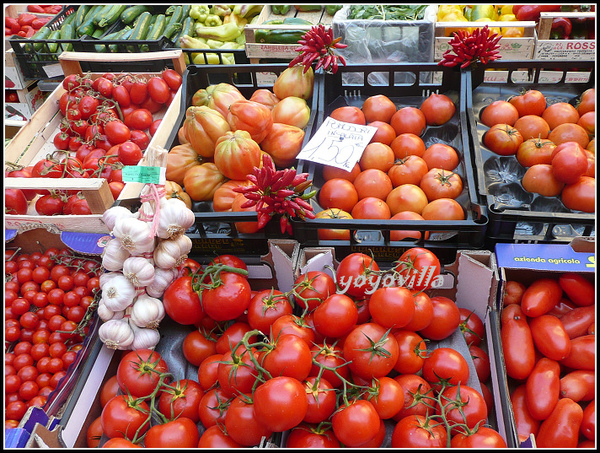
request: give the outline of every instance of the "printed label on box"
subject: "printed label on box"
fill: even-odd
[[[138,166],[123,166],[122,173],[123,182],[135,182],[147,184],[164,184],[166,180],[166,168],[162,167]]]
[[[595,60],[596,56],[595,41],[589,40],[551,40],[547,41],[538,41],[535,51],[535,60],[586,60]]]
[[[495,249],[498,266],[500,268],[524,268],[549,271],[570,272],[591,272],[595,271],[595,254],[591,253],[575,252],[569,244],[516,244],[498,243]]]

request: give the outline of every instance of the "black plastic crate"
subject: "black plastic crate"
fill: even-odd
[[[279,223],[276,219],[268,223],[264,229],[254,234],[237,233],[234,223],[239,222],[256,222],[258,218],[256,212],[213,212],[211,201],[193,202],[192,209],[195,213],[196,219],[195,225],[186,234],[192,238],[193,246],[190,255],[201,256],[212,256],[215,252],[235,254],[242,256],[263,255],[268,253],[268,239],[287,237],[281,233]],[[184,121],[187,108],[191,105],[191,99],[197,90],[219,83],[229,83],[237,87],[248,100],[255,90],[262,88],[272,89],[272,84],[261,83],[260,73],[272,73],[278,75],[287,68],[289,64],[249,65],[189,65],[183,76],[180,114],[172,129],[171,135],[166,142],[166,149],[170,149],[179,144],[178,132]],[[305,129],[305,145],[312,135],[316,115],[322,74],[318,73],[315,77],[314,93],[309,103],[311,110],[309,122]],[[136,210],[139,205],[139,199],[120,200],[120,205]]]
[[[54,69],[58,67],[58,56],[64,51],[69,51],[74,50],[80,39],[41,39],[23,38],[15,35],[9,38],[9,42],[14,50],[17,61],[23,73],[24,78],[28,80],[35,80],[52,78],[58,75]],[[76,13],[78,6],[69,5],[64,7],[62,11],[46,24],[46,27],[54,31],[59,29],[66,18],[70,15]],[[57,45],[57,49],[54,53],[49,46]],[[57,65],[57,66],[47,67],[50,65]],[[39,49],[32,48],[34,46],[38,47]]]
[[[449,96],[457,106],[455,116],[443,126],[429,126],[421,137],[427,147],[436,142],[448,144],[458,151],[460,158],[459,166],[455,171],[463,179],[463,192],[457,199],[465,211],[465,221],[415,221],[359,219],[314,219],[303,221],[293,221],[294,236],[304,246],[336,246],[336,253],[342,257],[354,252],[373,253],[375,258],[394,261],[403,251],[414,246],[421,246],[433,250],[445,264],[455,261],[457,249],[478,249],[484,246],[487,220],[477,202],[466,123],[464,77],[458,69],[441,67],[434,63],[399,63],[395,64],[380,64],[340,66],[337,74],[324,76],[319,103],[319,114],[315,128],[336,108],[347,105],[361,107],[365,99],[373,95],[383,94],[389,97],[399,108],[407,106],[418,107],[430,93],[435,92]],[[309,173],[313,181],[313,188],[319,189],[324,182],[321,164],[300,160],[300,169]],[[350,229],[350,240],[320,240],[317,233],[322,229]],[[392,241],[389,234],[393,230],[409,230],[422,232],[421,239]],[[321,211],[317,195],[311,200],[316,212]],[[424,239],[424,231],[430,231],[429,239]]]
[[[496,100],[508,100],[511,96],[518,95],[524,89],[536,89],[544,94],[548,105],[560,102],[574,103],[585,90],[595,86],[595,61],[551,61],[497,61],[489,64],[486,68],[506,72],[506,82],[485,82],[483,71],[467,72],[467,111],[473,152],[478,195],[489,219],[487,238],[490,245],[499,242],[555,243],[570,242],[575,236],[595,236],[595,214],[568,210],[558,197],[545,197],[527,192],[522,188],[521,179],[526,170],[517,160],[515,156],[498,156],[483,145],[482,136],[489,128],[479,121],[481,110]],[[566,77],[570,74],[580,80],[588,79],[587,82],[573,83]],[[494,179],[489,176],[493,173],[499,176]]]
[[[131,40],[127,39],[115,40],[111,40],[103,39],[108,35],[123,29],[126,25],[119,19],[113,25],[108,28],[102,36],[96,38],[86,35],[82,36],[80,41],[75,46],[75,50],[85,52],[110,53],[108,52],[129,53],[150,52],[168,50],[175,48],[172,41],[163,36],[156,40]],[[169,5],[151,5],[151,14],[164,14]]]

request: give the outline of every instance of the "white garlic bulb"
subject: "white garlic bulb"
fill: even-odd
[[[136,299],[131,308],[130,317],[130,322],[141,328],[157,328],[165,315],[165,311],[162,301],[147,294],[141,294]]]
[[[123,319],[115,320],[116,319],[111,319],[102,324],[99,328],[98,334],[100,339],[108,348],[122,350],[128,349],[134,343],[134,333],[128,321]]]
[[[157,237],[164,239],[169,239],[184,235],[186,230],[190,228],[195,223],[195,214],[185,204],[182,200],[175,198],[168,198],[164,197],[160,199],[159,221],[157,231]]]
[[[113,236],[119,240],[123,248],[129,251],[130,255],[138,256],[146,253],[150,253],[154,250],[155,242],[155,238],[152,234],[151,226],[149,223],[133,218],[118,218],[112,231]]]
[[[120,271],[123,267],[123,263],[130,255],[129,251],[122,247],[120,241],[116,238],[110,240],[106,245],[103,251],[102,256],[102,265],[106,270],[111,271]]]
[[[117,311],[124,310],[133,302],[136,295],[136,289],[129,279],[122,274],[118,273],[105,284],[102,288],[102,298],[107,308],[113,311]]]
[[[133,256],[126,259],[123,264],[123,275],[130,280],[134,287],[141,288],[149,285],[153,282],[155,275],[155,269],[152,260],[142,257]]]

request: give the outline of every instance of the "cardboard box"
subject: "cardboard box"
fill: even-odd
[[[5,227],[12,229],[27,229],[31,225],[52,225],[60,231],[74,231],[78,232],[109,233],[100,216],[115,202],[105,179],[101,178],[86,179],[80,178],[6,178],[5,187],[24,188],[37,188],[67,190],[82,190],[92,211],[92,215],[60,215],[56,216],[22,215],[5,215]],[[33,164],[55,150],[53,139],[60,131],[59,127],[62,119],[58,106],[59,99],[66,91],[60,84],[25,125],[19,131],[5,148],[5,159],[14,163],[24,165]],[[182,50],[175,50],[145,54],[97,54],[81,52],[63,52],[59,59],[66,75],[73,74],[82,74],[81,62],[97,62],[117,60],[126,61],[173,60],[176,71],[182,74],[185,69]],[[155,119],[164,118],[150,142],[147,150],[164,148],[171,131],[171,124],[178,118],[181,92],[181,87],[170,106],[153,115]],[[136,195],[140,193],[143,183],[127,183],[120,196],[126,196],[132,192]],[[151,165],[145,156],[138,165],[143,166]],[[100,77],[101,73],[91,73],[92,79]],[[149,77],[155,73],[138,73]]]
[[[504,406],[498,386],[494,342],[494,331],[490,316],[495,311],[498,280],[495,258],[491,251],[458,250],[456,261],[449,266],[445,266],[441,276],[440,286],[426,291],[431,296],[445,296],[455,301],[458,306],[474,311],[484,322],[486,336],[481,347],[487,350],[490,357],[491,375],[489,384],[494,398],[494,409],[488,416],[488,423],[500,433],[510,447],[504,423]],[[305,247],[300,250],[296,272],[297,276],[310,271],[323,271],[332,275],[339,263],[335,257],[335,249],[330,247]],[[481,392],[480,383],[476,376],[472,359],[462,333],[457,329],[450,337],[438,342],[428,342],[428,349],[439,347],[451,347],[460,352],[467,361],[470,369],[470,377],[467,384]],[[381,447],[389,447],[391,432],[395,423],[386,424],[386,440]],[[389,269],[392,263],[375,260],[381,269]]]
[[[89,353],[97,335],[98,318],[94,318],[90,325],[90,332],[82,344],[83,346],[75,361],[69,368],[65,377],[55,391],[50,394],[47,405],[43,409],[38,407],[30,407],[17,428],[5,430],[5,447],[28,448],[35,444],[43,446],[33,438],[38,431],[55,429],[58,424],[60,411],[72,395],[77,382],[85,376],[82,372],[89,358]],[[98,257],[102,251],[100,245],[108,238],[101,235],[61,232],[55,233],[45,228],[36,228],[18,234],[13,230],[5,230],[5,250],[9,251],[18,249],[23,253],[42,252],[53,247],[60,249],[67,248],[84,258],[89,257]]]
[[[521,282],[527,286],[541,278],[558,278],[563,272],[573,272],[583,275],[592,282],[596,281],[595,270],[595,239],[588,237],[578,237],[568,244],[520,244],[500,243],[496,245],[495,252],[500,280],[498,302],[496,313],[498,317],[495,321],[498,333],[500,332],[500,318],[503,308],[501,302],[506,291],[506,281],[513,281]],[[510,394],[518,383],[511,378],[507,376],[501,341],[494,343],[497,373],[500,384],[499,389],[502,400],[508,403],[507,409],[504,413],[506,429],[514,444],[522,447],[535,446],[535,436],[531,436],[526,442],[520,443],[516,428],[514,415],[510,401]]]
[[[33,82],[29,80],[26,80],[24,75],[16,59],[14,51],[11,47],[9,50],[5,50],[5,89],[18,89],[16,90],[24,89],[27,85]]]
[[[251,59],[251,63],[258,63],[258,59],[263,58],[270,58],[291,60],[299,54],[294,50],[298,47],[298,43],[287,44],[260,43],[255,40],[255,31],[259,29],[274,30],[309,30],[312,26],[292,25],[262,25],[264,22],[275,19],[283,19],[287,17],[294,17],[304,19],[315,25],[321,23],[328,26],[332,23],[332,16],[326,13],[325,8],[317,12],[302,12],[298,11],[292,6],[286,15],[279,15],[272,13],[270,5],[265,5],[260,13],[256,23],[248,24],[244,27],[244,31],[246,39],[246,43],[245,47],[247,56]]]
[[[536,44],[536,23],[533,21],[497,22],[487,22],[488,27],[519,27],[524,29],[524,33],[523,37],[502,37],[499,41],[499,53],[504,60],[528,60],[532,58]],[[443,58],[443,54],[452,47],[448,44],[452,37],[446,36],[448,29],[483,28],[486,23],[478,22],[436,22],[435,27],[435,32],[434,57],[435,61],[439,61]]]
[[[39,109],[50,94],[39,89],[37,81],[33,81],[23,89],[13,91],[18,95],[18,102],[5,102],[5,120],[16,120],[25,121],[29,120],[35,111]],[[9,91],[5,89],[5,93]]]
[[[534,60],[548,60],[555,61],[559,60],[578,61],[584,60],[595,61],[596,57],[596,39],[549,39],[551,31],[552,22],[554,18],[564,17],[570,19],[596,19],[596,12],[583,13],[581,12],[572,12],[550,13],[543,12],[540,16],[538,27],[537,39],[533,56]]]
[[[55,430],[43,430],[37,434],[44,443],[62,448],[87,448],[86,432],[88,427],[101,413],[99,393],[104,383],[115,374],[122,352],[108,349],[97,337],[90,356],[93,360],[87,362],[82,374],[86,377],[79,382]],[[291,290],[294,280],[294,268],[299,252],[299,244],[293,240],[271,240],[269,244],[269,253],[261,257],[257,256],[245,261],[248,267],[248,277],[253,290],[279,288],[282,292]],[[188,363],[182,355],[181,345],[186,335],[193,330],[195,326],[183,326],[172,321],[167,317],[160,323],[161,341],[154,350],[160,353],[169,366],[169,371],[174,375],[174,380],[189,379],[197,380],[198,368]],[[200,262],[214,258],[214,256],[191,256],[190,257]]]

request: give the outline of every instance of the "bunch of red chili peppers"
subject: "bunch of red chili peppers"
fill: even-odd
[[[303,38],[298,41],[301,46],[295,49],[299,54],[289,63],[289,68],[301,63],[305,67],[304,71],[305,73],[316,59],[315,71],[322,67],[327,72],[336,73],[338,68],[338,61],[345,66],[346,62],[343,56],[336,54],[335,49],[347,48],[346,44],[341,43],[341,37],[333,38],[333,30],[330,26],[327,30],[323,24],[319,24],[312,27],[309,31],[304,34]]]
[[[296,169],[292,168],[286,168],[282,170],[277,170],[270,156],[266,152],[263,156],[263,164],[261,168],[254,167],[254,173],[246,176],[252,185],[245,187],[238,187],[233,191],[243,193],[248,200],[240,207],[244,208],[255,206],[258,216],[258,227],[262,228],[270,221],[272,217],[278,215],[280,220],[281,232],[292,234],[292,226],[289,220],[294,217],[315,219],[312,206],[306,201],[314,195],[316,190],[304,195],[303,192],[312,185],[312,181],[307,180],[308,173],[297,174]]]
[[[454,36],[449,42],[451,48],[444,53],[439,65],[452,67],[460,64],[460,68],[465,68],[473,64],[481,63],[486,64],[491,61],[501,58],[498,50],[500,46],[498,43],[501,37],[498,33],[490,34],[489,26],[485,25],[484,27],[475,29],[472,33],[465,32],[461,30],[454,32]]]

